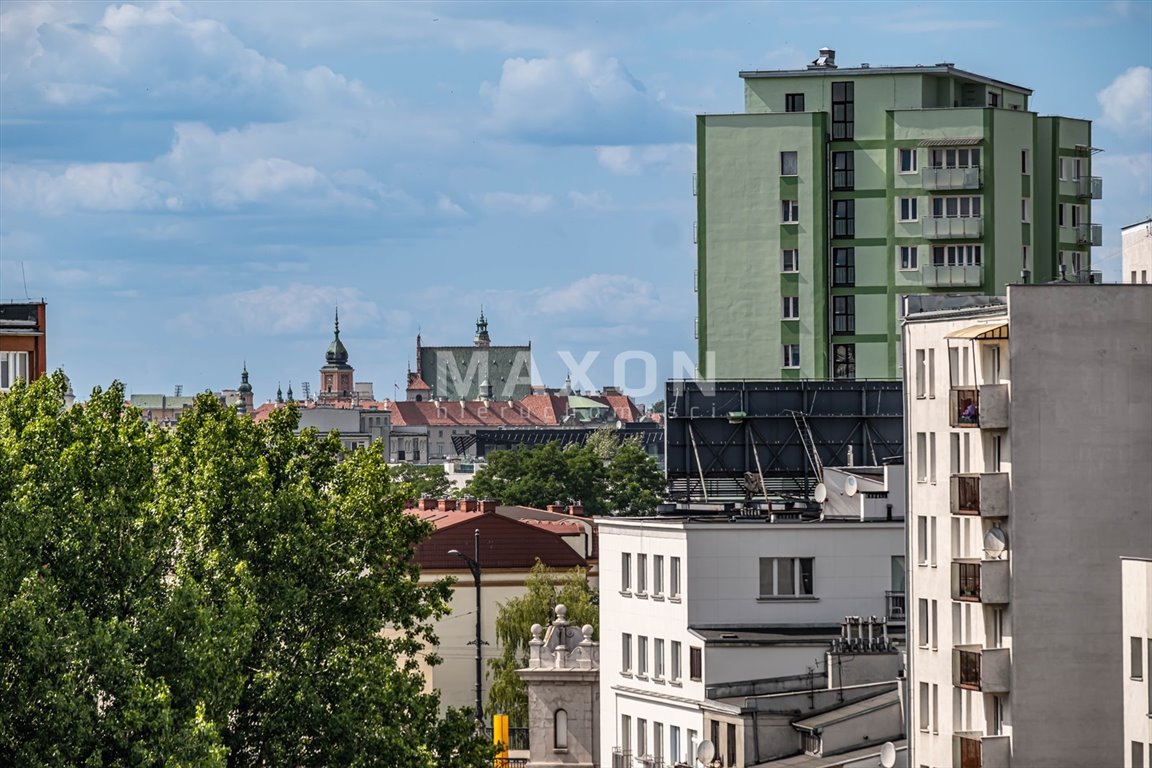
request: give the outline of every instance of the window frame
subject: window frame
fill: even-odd
[[[636,560],[636,594],[641,595],[647,595],[647,553],[637,553]]]
[[[833,380],[855,380],[856,376],[856,368],[855,343],[838,343],[833,345]],[[844,361],[838,360],[838,351],[842,348],[845,350]]]
[[[787,369],[797,369],[801,367],[801,352],[799,343],[791,343],[789,344],[783,344],[783,363],[782,368]]]
[[[918,152],[916,148],[897,148],[897,171],[898,175],[909,175],[918,173],[919,169],[918,164]],[[907,158],[908,162],[905,162]]]
[[[789,93],[785,95],[785,112],[805,112],[805,93]]]
[[[800,212],[799,200],[781,199],[781,224],[786,225],[799,224]]]
[[[632,561],[630,552],[621,552],[621,592],[631,593],[632,589]]]
[[[833,141],[854,139],[854,81],[832,81],[831,86],[831,125],[832,133],[831,137]]]
[[[799,296],[781,296],[782,320],[787,321],[800,320]]]
[[[690,660],[689,667],[689,672],[690,680],[695,681],[702,681],[702,667],[703,659],[701,647],[693,646],[689,646],[689,653]]]
[[[831,259],[832,283],[833,287],[855,287],[855,246],[839,246],[832,248]]]
[[[832,296],[833,312],[833,335],[852,335],[856,334],[855,325],[855,295],[849,294],[847,295],[836,295]]]
[[[681,642],[677,640],[670,640],[670,657],[669,682],[677,683],[681,680],[682,670],[682,649]]]
[[[664,590],[664,579],[663,568],[664,556],[661,554],[653,554],[652,575],[653,589],[651,594],[655,597],[662,597]]]
[[[632,634],[626,632],[621,634],[621,674],[627,675],[631,675],[633,671],[632,638]]]
[[[759,557],[759,588],[758,600],[805,600],[816,599],[814,575],[814,557],[793,556],[789,557],[773,557]],[[765,573],[768,573],[768,584],[770,591],[765,590]],[[786,572],[787,581],[782,577]]]
[[[567,711],[563,708],[559,708],[554,712],[553,735],[553,752],[568,752],[568,746]]]
[[[648,675],[648,636],[642,635],[637,635],[636,652],[636,677],[646,678]]]
[[[798,177],[798,172],[799,160],[798,151],[794,150],[782,150],[780,153],[780,177]],[[791,173],[788,169],[789,162],[790,160],[791,168]]]
[[[897,257],[897,267],[898,271],[918,271],[919,253],[918,255],[919,245],[901,245],[897,247],[896,255]]]
[[[849,199],[832,200],[832,209],[833,239],[853,239],[855,235],[855,224],[854,199]]]
[[[31,380],[30,367],[30,355],[29,351],[13,350],[0,351],[0,391],[9,391],[19,379],[29,384]]]
[[[677,556],[670,557],[669,599],[679,599],[681,590],[681,575],[680,570],[681,562],[681,558]]]
[[[918,204],[919,198],[914,195],[909,197],[898,197],[898,203],[897,220],[901,223],[911,223],[919,221],[918,210]]]
[[[966,243],[964,244],[945,244],[932,246],[931,251],[932,265],[937,267],[946,266],[952,267],[975,266],[982,266],[982,243]]]
[[[854,191],[854,150],[838,150],[831,153],[832,191]],[[838,160],[844,160],[848,161],[841,167],[837,167]]]
[[[665,640],[662,638],[653,638],[653,678],[657,680],[663,680],[665,676],[665,672],[666,668],[664,655],[665,645]]]
[[[781,249],[781,273],[790,274],[799,273],[799,249]]]

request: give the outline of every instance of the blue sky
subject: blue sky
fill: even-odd
[[[612,383],[616,355],[629,349],[650,353],[666,378],[677,349],[695,355],[691,181],[695,114],[742,110],[741,69],[801,68],[823,44],[836,49],[841,66],[954,62],[958,67],[1030,87],[1037,112],[1093,119],[1106,198],[1093,207],[1106,239],[1093,258],[1108,280],[1119,279],[1119,227],[1152,215],[1152,6],[1150,2],[792,3],[354,3],[350,2],[0,3],[0,300],[47,297],[50,365],[65,367],[80,393],[118,377],[137,393],[234,387],[246,359],[258,401],[272,397],[277,385],[317,379],[337,302],[356,379],[375,382],[377,397],[392,397],[412,355],[417,329],[428,344],[469,343],[481,304],[489,317],[494,344],[532,342],[540,378],[554,387],[564,379],[563,349],[578,361],[597,351],[589,370],[595,384]],[[640,365],[632,363],[627,384],[641,387]]]

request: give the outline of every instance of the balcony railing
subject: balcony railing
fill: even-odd
[[[1076,179],[1076,196],[1082,199],[1091,199],[1095,200],[1102,199],[1102,178],[1093,176],[1087,176]]]
[[[632,761],[632,751],[619,748],[613,748],[612,753],[612,768],[633,768]]]
[[[934,217],[930,216],[922,219],[922,236],[927,239],[977,239],[983,237],[983,217]]]
[[[983,267],[979,265],[959,265],[955,266],[924,264],[921,269],[922,284],[929,287],[973,287],[981,285],[983,281]]]
[[[982,649],[978,646],[958,646],[953,649],[953,683],[960,687],[990,693],[1005,693],[1009,691],[1010,668],[1010,650],[1006,648]]]
[[[529,758],[495,757],[493,760],[493,768],[528,768],[529,762]]]
[[[985,735],[980,732],[957,732],[954,737],[953,748],[953,768],[1010,768],[1010,737],[1005,735]]]
[[[1102,243],[1102,225],[1096,224],[1084,224],[1076,226],[1076,240],[1077,244],[1085,245],[1100,246]]]
[[[979,389],[972,387],[968,388],[952,387],[950,393],[950,427],[970,427],[974,428],[980,426],[979,411]]]
[[[979,515],[985,517],[1007,517],[1009,508],[1008,473],[984,473],[980,474],[955,474],[951,476],[951,513],[961,515]]]
[[[886,617],[888,622],[893,623],[902,623],[906,621],[906,594],[902,591],[886,591],[885,595],[886,599]]]
[[[946,168],[940,167],[926,167],[921,170],[922,188],[931,191],[943,191],[973,189],[979,189],[982,182],[980,169],[976,167]]]
[[[951,565],[951,595],[953,599],[961,601],[978,602],[986,604],[1003,604],[1009,602],[1010,584],[1009,563],[1007,559],[984,559],[955,559]]]

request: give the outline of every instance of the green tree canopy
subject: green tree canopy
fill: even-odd
[[[538,560],[526,580],[526,592],[501,604],[496,621],[496,632],[501,648],[501,656],[489,660],[490,675],[489,708],[492,713],[506,713],[515,727],[527,726],[527,688],[514,670],[527,666],[531,626],[538,623],[546,627],[555,617],[554,606],[562,604],[567,608],[567,622],[578,627],[589,624],[598,629],[599,622],[597,593],[589,586],[586,568],[576,567],[560,575]]]
[[[420,465],[405,463],[389,467],[390,471],[395,482],[407,485],[408,489],[404,493],[405,498],[411,500],[427,496],[431,498],[449,498],[454,489],[452,483],[448,478],[443,467],[438,465]]]
[[[580,501],[589,515],[617,514],[634,515],[652,514],[664,488],[664,478],[653,459],[645,453],[636,440],[620,441],[611,430],[599,430],[589,437],[587,444],[562,447],[557,443],[490,453],[466,487],[465,492],[478,497],[492,497],[506,504],[541,508],[556,502],[564,503]]]
[[[88,403],[63,410],[66,379],[58,373],[0,396],[0,765],[369,766],[482,766],[493,750],[475,735],[468,714],[454,710],[440,716],[438,695],[425,693],[415,659],[434,640],[429,621],[445,612],[449,583],[420,584],[411,553],[430,530],[417,518],[402,514],[399,494],[379,451],[343,452],[338,439],[308,430],[297,436],[297,410],[284,408],[259,425],[203,395],[172,430],[149,426],[125,403],[122,385],[94,391]]]

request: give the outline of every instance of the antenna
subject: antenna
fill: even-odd
[[[304,381],[302,384],[302,389],[304,396],[305,403],[311,400],[310,382]]]
[[[715,756],[715,746],[711,740],[704,740],[697,746],[696,755],[697,760],[705,765],[709,765]]]
[[[174,397],[178,397],[182,396],[183,384],[176,384],[174,391]]]
[[[894,768],[896,760],[896,751],[893,742],[885,742],[881,748],[879,759],[879,763],[882,768]]]
[[[990,558],[995,559],[999,558],[1007,548],[1007,537],[1003,530],[997,527],[993,527],[984,535],[983,546],[985,552]]]
[[[815,486],[814,493],[815,502],[822,503],[827,500],[827,488],[823,483],[819,483]]]
[[[31,298],[28,293],[27,284],[23,259],[20,263],[25,296],[26,299],[30,300]]]
[[[858,483],[856,477],[849,475],[845,481],[845,489],[844,491],[847,496],[854,496],[858,491]]]

